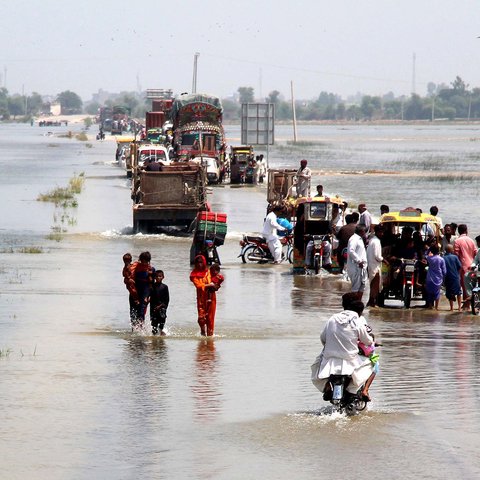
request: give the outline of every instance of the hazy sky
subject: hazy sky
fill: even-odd
[[[296,98],[313,98],[323,90],[345,96],[359,92],[375,95],[392,91],[398,95],[412,92],[413,53],[416,55],[416,92],[424,96],[428,82],[451,84],[457,74],[471,87],[480,86],[480,5],[478,0],[275,0],[201,0],[144,0],[127,2],[123,0],[0,0],[0,64],[1,86],[5,84],[10,93],[36,92],[54,95],[68,88],[87,100],[100,88],[112,92],[152,88],[171,88],[177,93],[191,90],[194,52],[199,52],[197,90],[223,97],[230,95],[240,86],[254,86],[256,97],[265,96],[275,88],[289,99],[290,81],[294,81]]]

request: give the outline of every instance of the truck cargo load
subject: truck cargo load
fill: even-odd
[[[205,208],[206,202],[206,178],[204,169],[199,164],[182,162],[167,166],[163,166],[161,171],[150,172],[137,168],[132,182],[133,216],[133,225],[135,232],[152,232],[167,227],[178,227],[186,231],[196,217],[199,210]]]

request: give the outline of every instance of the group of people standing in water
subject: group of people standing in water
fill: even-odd
[[[152,335],[165,335],[164,329],[167,316],[167,310],[170,300],[169,290],[167,285],[163,283],[165,277],[163,270],[156,270],[151,264],[151,252],[145,251],[140,254],[138,260],[132,263],[132,256],[129,252],[123,255],[124,266],[122,273],[125,285],[129,293],[130,320],[133,331],[143,331],[148,307],[150,304],[150,321],[152,329]],[[194,266],[189,278],[196,288],[198,320],[201,335],[210,337],[214,335],[214,331],[216,307],[216,293],[221,286],[224,280],[219,264],[214,264],[209,268],[204,255],[198,255],[194,261]]]

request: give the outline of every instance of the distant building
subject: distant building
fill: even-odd
[[[50,106],[50,115],[57,116],[61,115],[62,112],[60,103],[51,103]]]

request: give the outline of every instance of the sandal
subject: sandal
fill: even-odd
[[[366,402],[370,402],[371,400],[370,396],[368,394],[364,394],[363,391],[360,396],[362,401]]]

